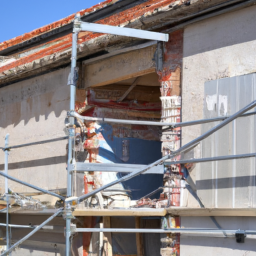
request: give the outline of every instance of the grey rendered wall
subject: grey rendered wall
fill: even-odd
[[[256,72],[256,7],[249,7],[238,11],[223,15],[218,16],[201,22],[196,23],[187,27],[184,32],[184,47],[183,70],[182,99],[182,121],[186,121],[200,119],[204,117],[203,113],[204,105],[204,86],[205,82],[227,77],[232,77]],[[200,125],[182,129],[182,144],[184,144],[200,135],[202,131]],[[193,170],[192,175],[195,181],[201,177],[200,165],[196,165],[198,166]],[[201,157],[201,148],[199,145],[195,150],[194,157]],[[193,199],[188,200],[188,206],[199,206]],[[249,205],[243,205],[246,207]]]
[[[69,105],[69,89],[67,82],[69,68],[65,68],[57,71],[26,80],[4,87],[0,89],[0,146],[4,147],[4,137],[8,132],[10,135],[10,145],[14,145],[31,142],[50,139],[65,136],[63,131],[64,125],[64,121]],[[13,176],[46,189],[66,188],[66,145],[67,141],[56,142],[18,149],[11,150],[9,157],[9,174]],[[31,191],[31,189],[13,182],[9,182],[9,187],[16,192],[20,192]],[[0,170],[4,169],[4,155],[2,151],[0,153]],[[4,188],[3,178],[0,182],[1,193]]]
[[[236,243],[235,238],[226,238],[221,235],[218,237],[206,237],[205,235],[198,237],[189,237],[181,234],[181,256],[196,256],[200,255],[215,256],[256,256],[256,249],[255,245],[256,241],[256,237],[248,235],[245,239],[245,243]],[[227,229],[256,230],[256,223],[254,217],[216,217],[216,219],[223,229]],[[181,217],[181,225],[190,228],[217,228],[210,219],[209,217]]]
[[[204,118],[205,88],[205,83],[212,84],[212,91],[208,94],[215,94],[216,86],[216,82],[208,82],[223,78],[239,76],[256,72],[256,7],[250,7],[235,12],[219,16],[188,26],[184,32],[184,48],[183,71],[182,98],[182,120],[186,121],[200,119]],[[248,183],[239,182],[245,186],[240,186],[235,194],[232,193],[233,184],[237,184],[233,177],[246,176],[250,173],[250,168],[246,170],[240,167],[245,163],[237,163],[239,173],[232,173],[232,161],[226,166],[222,166],[223,173],[219,173],[219,178],[223,179],[231,177],[229,184],[229,188],[222,188],[219,182],[219,190],[212,189],[202,190],[199,189],[199,194],[204,204],[210,207],[255,207],[253,198],[249,198],[248,195],[254,195],[249,190],[255,189],[254,186],[248,187]],[[234,239],[228,238],[186,237],[182,235],[181,240],[181,256],[212,255],[238,256],[247,255],[256,255],[255,248],[255,239],[247,238],[244,244],[237,244]],[[214,146],[217,151],[208,148],[203,154],[201,148],[202,144],[196,148],[193,156],[199,158],[213,153],[223,155],[233,153],[232,140],[232,124],[226,130],[226,136],[220,133],[221,137],[219,141],[219,145]],[[251,217],[217,217],[217,220],[223,228],[232,229],[255,229],[255,218]],[[216,228],[210,218],[204,217],[181,217],[181,227],[187,227]],[[182,145],[199,136],[203,132],[201,125],[182,129]],[[197,165],[195,169],[192,171],[192,175],[197,184],[200,180],[209,179],[203,175],[211,175],[212,169],[212,165],[204,166]],[[244,141],[243,150],[247,152],[253,150],[248,142],[248,137],[253,121],[247,119],[242,127],[242,139],[239,143]],[[188,206],[199,206],[196,202],[192,200],[188,200]],[[232,88],[232,84],[230,84],[229,90],[237,91],[237,87]],[[234,106],[239,109],[245,101]],[[233,109],[228,109],[228,114],[235,111],[234,107]],[[224,85],[222,95],[227,95]],[[240,101],[239,97],[243,98],[243,94],[237,96]],[[215,196],[216,190],[220,194]],[[254,97],[254,92],[252,92],[251,97]],[[235,153],[241,153],[240,149]],[[224,173],[229,168],[228,173]],[[227,149],[231,146],[231,150]]]

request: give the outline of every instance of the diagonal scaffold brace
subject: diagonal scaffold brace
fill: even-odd
[[[6,251],[2,254],[0,255],[2,256],[6,256],[10,254],[10,253],[22,243],[33,235],[38,231],[52,220],[57,216],[63,212],[63,208],[60,209],[54,214],[46,220],[40,225],[38,226],[28,234],[13,245]]]
[[[64,201],[65,199],[66,198],[62,196],[55,193],[41,188],[36,186],[20,180],[11,176],[10,176],[6,174],[1,171],[0,172],[0,176],[2,176],[6,178],[21,184],[29,187],[42,192],[46,194],[53,195],[51,196],[57,197]]]
[[[188,150],[196,145],[201,141],[220,129],[226,125],[242,115],[249,110],[255,107],[256,107],[256,101],[251,102],[251,103],[240,110],[223,121],[219,124],[203,134],[197,138],[186,144],[177,150],[172,152],[171,154],[166,156],[142,169],[129,174],[117,180],[103,186],[85,195],[79,197],[73,198],[68,198],[66,199],[66,203],[79,203],[85,200],[99,192],[109,187],[124,181],[128,180],[145,172],[151,168],[163,162],[168,159],[171,159],[183,152]]]

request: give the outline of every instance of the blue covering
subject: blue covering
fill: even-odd
[[[142,164],[146,165],[151,163],[161,158],[162,157],[161,150],[161,141],[153,141],[134,138],[120,138],[113,136],[113,130],[111,125],[107,124],[102,124],[99,130],[102,134],[105,140],[100,140],[99,160],[104,163],[115,163],[138,164]],[[123,183],[124,188],[131,190],[131,200],[137,200],[163,185],[163,175],[157,174],[148,174],[146,175],[140,175],[134,178]],[[126,162],[122,160],[123,156],[123,141],[128,139],[129,143],[129,158]],[[152,196],[154,198],[159,198],[160,192]],[[126,174],[119,173],[118,176],[120,177]]]

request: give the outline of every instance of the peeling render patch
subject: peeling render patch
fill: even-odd
[[[16,59],[17,58],[7,57],[0,56],[0,67],[2,67],[9,64],[10,63],[14,62]]]
[[[226,116],[228,112],[228,97],[225,95],[219,95],[219,98],[217,98],[217,94],[213,94],[215,95],[207,95],[206,98],[206,106],[209,112],[210,111],[216,111],[217,105],[218,107],[218,115],[221,116]]]

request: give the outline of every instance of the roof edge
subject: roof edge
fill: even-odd
[[[32,34],[39,30],[48,30],[46,31],[40,31],[38,35],[31,37],[24,41],[19,43],[15,43],[9,47],[6,48],[0,51],[0,56],[7,56],[12,55],[16,53],[30,48],[64,36],[70,34],[72,31],[73,25],[73,21],[75,14],[74,14],[65,18],[42,27],[25,34],[24,35],[28,34]],[[108,0],[99,4],[87,9],[80,11],[81,16],[81,20],[85,22],[95,22],[101,19],[103,19],[112,15],[128,9],[134,6],[147,1],[148,0],[120,0],[111,4],[109,3],[114,0]],[[18,42],[22,36],[19,36],[12,39],[0,43],[0,45],[16,39]],[[103,5],[103,7],[94,11],[91,14],[85,11],[95,8],[100,8],[99,5]],[[67,23],[64,25],[58,26],[62,21]],[[58,27],[54,27],[55,24]]]

